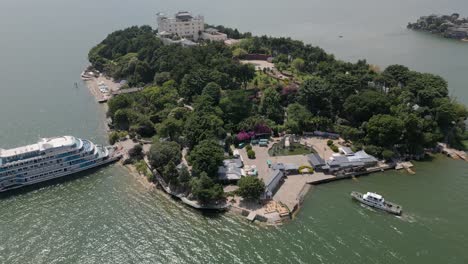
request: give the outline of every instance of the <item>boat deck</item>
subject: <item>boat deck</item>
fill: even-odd
[[[372,207],[377,208],[383,210],[396,215],[401,215],[402,213],[402,207],[399,205],[391,202],[385,201],[384,202],[385,208],[382,208],[374,206]],[[353,191],[351,194],[352,197],[358,201],[366,204],[362,194],[358,192]]]

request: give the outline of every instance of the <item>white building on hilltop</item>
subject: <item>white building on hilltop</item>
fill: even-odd
[[[191,15],[191,13],[184,11],[176,13],[174,17],[168,17],[161,13],[158,13],[157,16],[158,30],[159,34],[169,34],[176,35],[182,38],[192,39],[196,41],[200,38],[200,32],[204,32],[204,17],[200,15],[195,17]]]
[[[201,33],[201,38],[205,40],[215,41],[219,41],[224,42],[226,39],[227,41],[227,35],[218,31],[217,29],[211,28],[207,28],[206,30]]]

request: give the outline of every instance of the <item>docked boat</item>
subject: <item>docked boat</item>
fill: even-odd
[[[399,205],[387,201],[380,195],[375,193],[369,192],[365,194],[353,191],[351,194],[352,198],[362,203],[372,207],[375,208],[383,210],[392,214],[399,215],[403,214],[402,213],[402,207]]]
[[[86,71],[82,72],[81,76],[82,80],[86,81],[88,80],[92,80],[90,79],[94,78],[94,73],[92,72],[84,72]]]
[[[9,149],[0,149],[0,192],[18,188],[29,185],[65,176],[113,162],[121,158],[121,153],[115,151],[114,147],[97,145],[88,140],[78,138],[71,136],[61,136],[63,137],[46,138],[40,139],[37,143],[25,146]]]

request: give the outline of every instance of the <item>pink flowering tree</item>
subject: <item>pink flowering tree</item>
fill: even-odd
[[[236,138],[238,142],[243,142],[249,140],[250,140],[251,137],[251,133],[243,131],[242,131],[240,132],[236,135]]]

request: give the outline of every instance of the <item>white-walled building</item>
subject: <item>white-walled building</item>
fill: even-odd
[[[220,41],[225,42],[223,41],[227,40],[227,35],[218,31],[217,29],[211,28],[207,28],[206,30],[201,33],[201,38],[205,40],[216,41]]]
[[[164,34],[170,33],[178,36],[182,38],[186,38],[196,40],[200,39],[200,32],[204,32],[204,17],[200,15],[194,17],[188,12],[183,11],[176,13],[174,17],[168,17],[161,13],[157,13],[158,32]]]

